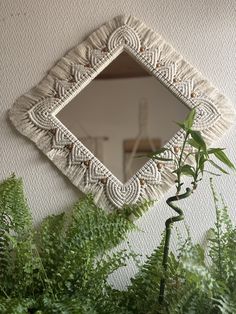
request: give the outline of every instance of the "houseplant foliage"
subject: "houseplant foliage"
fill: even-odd
[[[133,252],[115,248],[126,239],[128,233],[136,228],[130,217],[138,217],[148,208],[147,204],[128,206],[114,213],[107,214],[95,205],[91,196],[87,196],[74,205],[70,212],[46,218],[36,230],[33,228],[31,215],[24,196],[22,180],[12,176],[0,184],[0,313],[7,314],[33,313],[38,314],[67,314],[71,313],[82,314],[165,314],[184,313],[189,314],[210,313],[236,313],[236,227],[231,223],[225,203],[217,196],[211,183],[216,213],[216,222],[209,234],[207,248],[192,243],[190,233],[185,240],[179,235],[177,256],[168,250],[172,224],[184,218],[184,211],[175,205],[181,198],[188,197],[195,190],[205,171],[205,164],[208,162],[222,172],[227,172],[212,160],[212,155],[229,167],[235,168],[221,148],[207,148],[201,134],[192,130],[195,112],[193,110],[181,126],[186,131],[183,146],[171,152],[174,157],[176,166],[173,172],[176,176],[176,195],[167,200],[167,204],[179,214],[170,218],[167,222],[160,245],[147,260],[132,280],[130,286],[124,291],[115,290],[108,282],[109,275],[119,268],[124,266],[129,258],[138,258]],[[151,156],[161,162],[167,162],[164,149]],[[185,187],[182,178],[183,174],[191,176],[192,180],[186,191],[182,192]],[[186,153],[185,148],[186,144],[195,149]],[[188,157],[193,158],[193,162],[188,164]]]
[[[163,259],[162,264],[164,269],[164,273],[160,283],[159,302],[161,305],[164,301],[165,285],[166,284],[165,273],[167,272],[168,264],[169,247],[170,243],[172,226],[176,222],[184,220],[184,211],[176,205],[176,202],[189,197],[197,188],[198,184],[202,179],[205,173],[210,171],[205,169],[206,164],[210,163],[211,165],[222,173],[227,174],[229,173],[218,163],[219,161],[229,168],[235,170],[235,166],[229,159],[222,148],[208,148],[206,143],[200,132],[193,129],[196,113],[196,108],[192,109],[183,123],[176,123],[184,130],[184,137],[181,147],[167,148],[162,148],[150,156],[154,159],[163,162],[169,162],[170,161],[174,163],[175,167],[172,173],[176,175],[176,193],[165,201],[178,215],[173,216],[167,219],[165,223],[165,238],[163,250]],[[192,181],[186,186],[182,179],[183,175],[191,177]],[[169,159],[163,156],[167,151],[169,155]],[[217,161],[217,163],[213,160],[214,156]],[[212,172],[209,172],[214,175],[219,175]]]
[[[124,249],[112,254],[108,251],[123,240],[127,232],[132,230],[134,226],[131,222],[120,215],[114,214],[107,215],[104,211],[96,207],[89,196],[74,205],[70,214],[62,214],[55,216],[51,216],[45,219],[38,230],[33,229],[31,217],[25,199],[21,180],[11,177],[0,184],[0,212],[1,216],[0,235],[0,313],[103,313],[103,308],[106,313],[118,313],[119,311],[111,296],[114,292],[107,283],[107,276],[123,264],[129,255]]]
[[[0,313],[59,313],[106,314],[111,313],[120,314],[189,313],[236,313],[236,229],[230,220],[226,205],[218,198],[212,186],[216,213],[216,220],[215,224],[208,234],[208,246],[204,247],[192,243],[190,235],[185,239],[179,238],[178,253],[176,257],[172,252],[168,257],[168,269],[164,272],[162,263],[165,234],[160,245],[140,268],[138,273],[132,280],[126,291],[118,291],[108,284],[107,280],[110,274],[120,267],[124,266],[128,258],[133,257],[134,253],[120,250],[111,253],[110,249],[114,247],[126,237],[127,233],[135,228],[134,224],[120,214],[106,214],[94,205],[91,197],[86,197],[74,205],[71,213],[48,217],[43,222],[38,230],[33,229],[30,214],[24,198],[22,180],[11,177],[0,184],[0,211],[1,215],[0,240]],[[166,287],[165,303],[160,305],[157,298],[163,273],[165,273]],[[206,255],[210,260],[206,261]]]

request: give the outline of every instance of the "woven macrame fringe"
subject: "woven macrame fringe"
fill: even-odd
[[[175,51],[171,45],[164,41],[162,37],[150,29],[142,22],[131,16],[119,16],[105,24],[92,34],[83,42],[74,48],[68,53],[53,67],[45,78],[34,88],[16,101],[9,114],[10,119],[16,128],[24,135],[32,140],[54,163],[64,174],[68,176],[74,185],[84,192],[92,192],[97,203],[107,209],[115,208],[113,203],[108,200],[102,184],[96,184],[86,185],[85,177],[87,168],[84,166],[78,167],[70,165],[66,154],[57,156],[58,150],[51,147],[52,136],[48,135],[48,131],[40,129],[33,124],[29,116],[29,110],[33,108],[37,103],[49,97],[55,96],[55,82],[60,81],[68,81],[71,77],[71,65],[76,64],[87,65],[90,61],[88,54],[88,50],[99,49],[106,47],[110,35],[118,28],[124,25],[131,27],[138,35],[142,45],[148,49],[153,49],[158,48],[161,53],[160,58],[166,65],[176,63],[176,76],[183,81],[191,80],[193,83],[193,90],[207,96],[214,104],[220,115],[219,119],[213,124],[215,125],[201,131],[208,144],[211,144],[226,132],[225,131],[235,122],[235,111],[227,98],[224,96],[203,77],[199,72],[183,59],[182,55]],[[144,199],[157,200],[174,184],[174,175],[167,171],[162,173],[162,180],[160,185],[156,186],[149,185],[140,194],[138,201],[143,201]]]

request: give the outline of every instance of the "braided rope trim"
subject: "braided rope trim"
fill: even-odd
[[[174,184],[173,165],[170,161],[162,167],[150,159],[127,183],[123,184],[56,118],[56,114],[65,106],[123,51],[128,53],[154,76],[188,107],[193,108],[197,106],[197,113],[194,126],[196,130],[200,130],[206,141],[209,145],[225,133],[235,120],[236,114],[230,102],[214,87],[169,44],[158,34],[151,30],[142,22],[131,16],[119,16],[105,24],[92,34],[83,42],[74,48],[57,63],[37,86],[17,100],[10,111],[10,119],[19,132],[32,140],[36,145],[71,181],[78,188],[85,193],[92,193],[97,204],[107,210],[119,208],[126,204],[132,204],[146,200],[156,201]],[[182,143],[184,132],[180,129],[165,146],[171,148]]]

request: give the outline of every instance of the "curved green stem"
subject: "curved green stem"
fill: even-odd
[[[178,216],[173,216],[167,219],[165,223],[165,242],[163,256],[163,263],[162,261],[163,268],[165,272],[167,271],[168,263],[169,248],[171,233],[171,228],[173,223],[180,221],[184,219],[184,215],[182,209],[176,206],[173,202],[175,202],[188,197],[191,195],[192,191],[190,188],[187,188],[185,193],[168,198],[166,202],[174,211],[178,213]],[[160,285],[159,299],[159,303],[162,304],[164,299],[165,285],[165,279],[164,276],[161,280]]]
[[[182,165],[182,161],[185,148],[185,146],[186,146],[189,135],[189,131],[186,131],[186,132],[183,144],[181,150],[180,156],[178,162],[178,167],[179,169]],[[177,177],[177,195],[180,192],[181,188],[181,173],[178,172]],[[168,204],[168,199],[167,202]],[[168,205],[170,206],[169,203]]]

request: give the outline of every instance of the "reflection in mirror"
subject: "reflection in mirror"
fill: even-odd
[[[114,174],[120,181],[125,182],[131,177],[144,165],[148,158],[136,158],[140,155],[145,155],[152,152],[166,144],[178,130],[180,128],[173,122],[183,120],[186,116],[189,110],[184,104],[156,79],[151,75],[130,56],[124,52],[119,56],[69,103],[57,114],[57,118]]]

